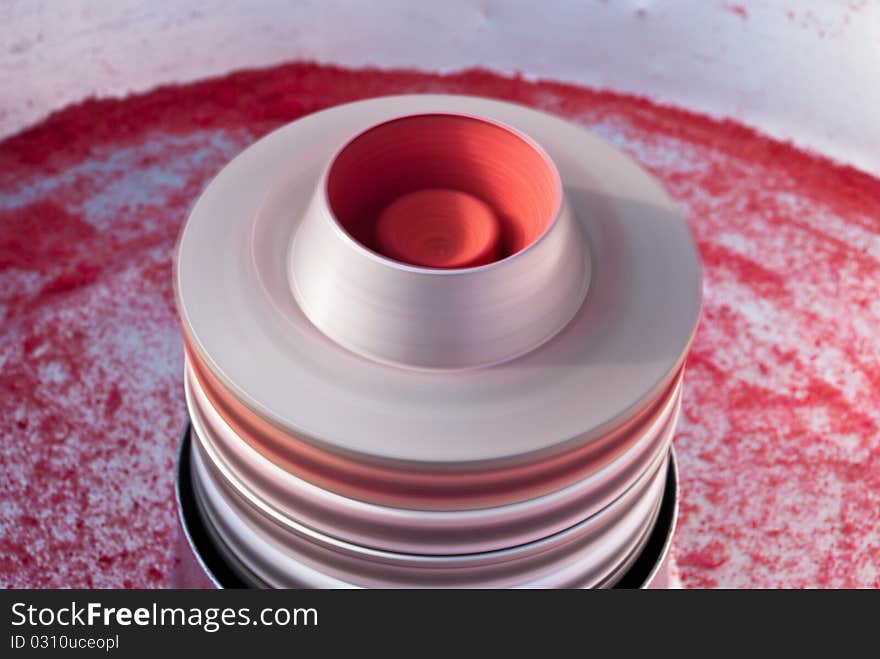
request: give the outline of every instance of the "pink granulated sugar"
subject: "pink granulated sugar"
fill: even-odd
[[[280,124],[334,104],[382,94],[436,92],[476,94],[524,103],[573,120],[625,150],[663,182],[692,224],[704,264],[704,311],[685,379],[684,411],[676,441],[682,480],[681,518],[675,542],[682,581],[691,586],[880,586],[880,300],[880,181],[756,134],[749,129],[629,97],[552,83],[536,83],[475,71],[445,76],[408,72],[353,71],[294,63],[118,100],[91,101],[62,110],[39,125],[0,143],[0,430],[0,584],[7,586],[166,586],[175,560],[174,454],[185,419],[182,385],[182,344],[173,303],[171,267],[175,237],[195,198],[215,173],[240,150]]]

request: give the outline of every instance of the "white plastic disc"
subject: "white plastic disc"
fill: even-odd
[[[688,226],[658,183],[620,151],[576,125],[524,107],[485,99],[432,95],[381,98],[340,106],[303,118],[263,138],[231,162],[206,189],[193,210],[180,240],[176,280],[179,305],[187,334],[200,357],[231,392],[251,409],[295,435],[328,447],[373,459],[440,462],[505,461],[540,452],[557,452],[599,436],[650,402],[678,371],[695,330],[700,304],[700,264]],[[441,372],[402,368],[378,363],[342,348],[315,328],[298,307],[286,278],[286,254],[323,169],[342,144],[370,126],[395,117],[425,112],[465,113],[503,122],[530,136],[546,150],[558,168],[572,212],[590,243],[592,264],[590,291],[574,319],[548,343],[517,359],[481,369]]]

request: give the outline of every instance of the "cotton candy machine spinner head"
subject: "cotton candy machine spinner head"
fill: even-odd
[[[680,406],[683,363],[697,322],[700,300],[699,260],[686,223],[657,183],[622,153],[578,127],[534,110],[500,102],[453,96],[401,96],[343,105],[296,121],[254,144],[221,171],[196,204],[180,239],[175,282],[186,348],[185,391],[191,422],[182,477],[195,504],[182,523],[206,528],[210,549],[244,584],[290,587],[356,586],[581,587],[613,585],[625,575],[647,546],[669,497],[667,485],[672,438]]]

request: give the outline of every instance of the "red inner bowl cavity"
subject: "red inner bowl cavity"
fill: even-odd
[[[475,196],[456,190],[434,188],[420,190],[402,195],[386,207],[379,216],[374,231],[375,249],[389,258],[419,266],[437,268],[457,268],[474,267],[493,262],[498,258],[501,242],[500,224],[493,210]]]
[[[442,114],[430,114],[400,118],[373,127],[352,140],[332,162],[326,181],[329,206],[342,228],[362,245],[388,258],[413,265],[436,268],[462,268],[487,264],[514,254],[529,246],[546,230],[558,212],[562,193],[558,175],[548,157],[523,137],[502,126],[472,117]]]

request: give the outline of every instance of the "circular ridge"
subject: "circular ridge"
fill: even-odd
[[[415,553],[469,553],[523,544],[558,531],[599,510],[619,495],[671,442],[680,404],[681,390],[680,382],[673,395],[629,449],[609,464],[568,486],[529,500],[489,508],[464,511],[430,511],[395,508],[353,499],[316,486],[293,475],[273,463],[240,439],[208,403],[188,374],[185,384],[194,433],[208,459],[216,468],[226,487],[247,492],[248,498],[328,535],[366,546]]]
[[[194,480],[196,476],[192,467],[194,440],[191,436],[191,427],[187,424],[177,451],[175,487],[175,498],[178,508],[178,520],[180,529],[181,561],[176,565],[174,581],[181,588],[267,588],[266,584],[259,579],[235,557],[223,542],[210,522],[201,500],[197,500]],[[671,540],[675,530],[678,512],[678,482],[675,450],[670,446],[665,488],[658,515],[649,536],[640,550],[627,557],[602,585],[622,589],[645,588],[667,588],[669,584],[669,568]]]
[[[223,540],[223,544],[261,580],[273,587],[315,587],[322,588],[361,587],[524,587],[539,588],[608,586],[607,574],[616,573],[620,563],[637,553],[649,535],[661,503],[669,454],[661,455],[656,468],[647,471],[616,500],[602,511],[565,530],[531,543],[495,551],[451,556],[416,555],[370,549],[325,536],[295,522],[244,513],[250,504],[236,494],[223,490],[201,452],[200,446],[195,441],[192,445],[195,490],[212,525]]]
[[[447,463],[378,461],[369,456],[335,452],[299,436],[284,431],[243,405],[223,388],[187,347],[187,362],[191,370],[193,384],[199,388],[211,405],[240,438],[275,464],[302,479],[329,490],[355,499],[393,506],[427,510],[462,510],[503,504],[535,497],[568,485],[609,463],[635,441],[640,434],[633,429],[648,424],[672,395],[681,379],[682,371],[678,372],[659,398],[635,414],[627,421],[601,437],[564,452],[549,456],[531,456],[533,460],[498,466],[481,462],[454,464]]]

